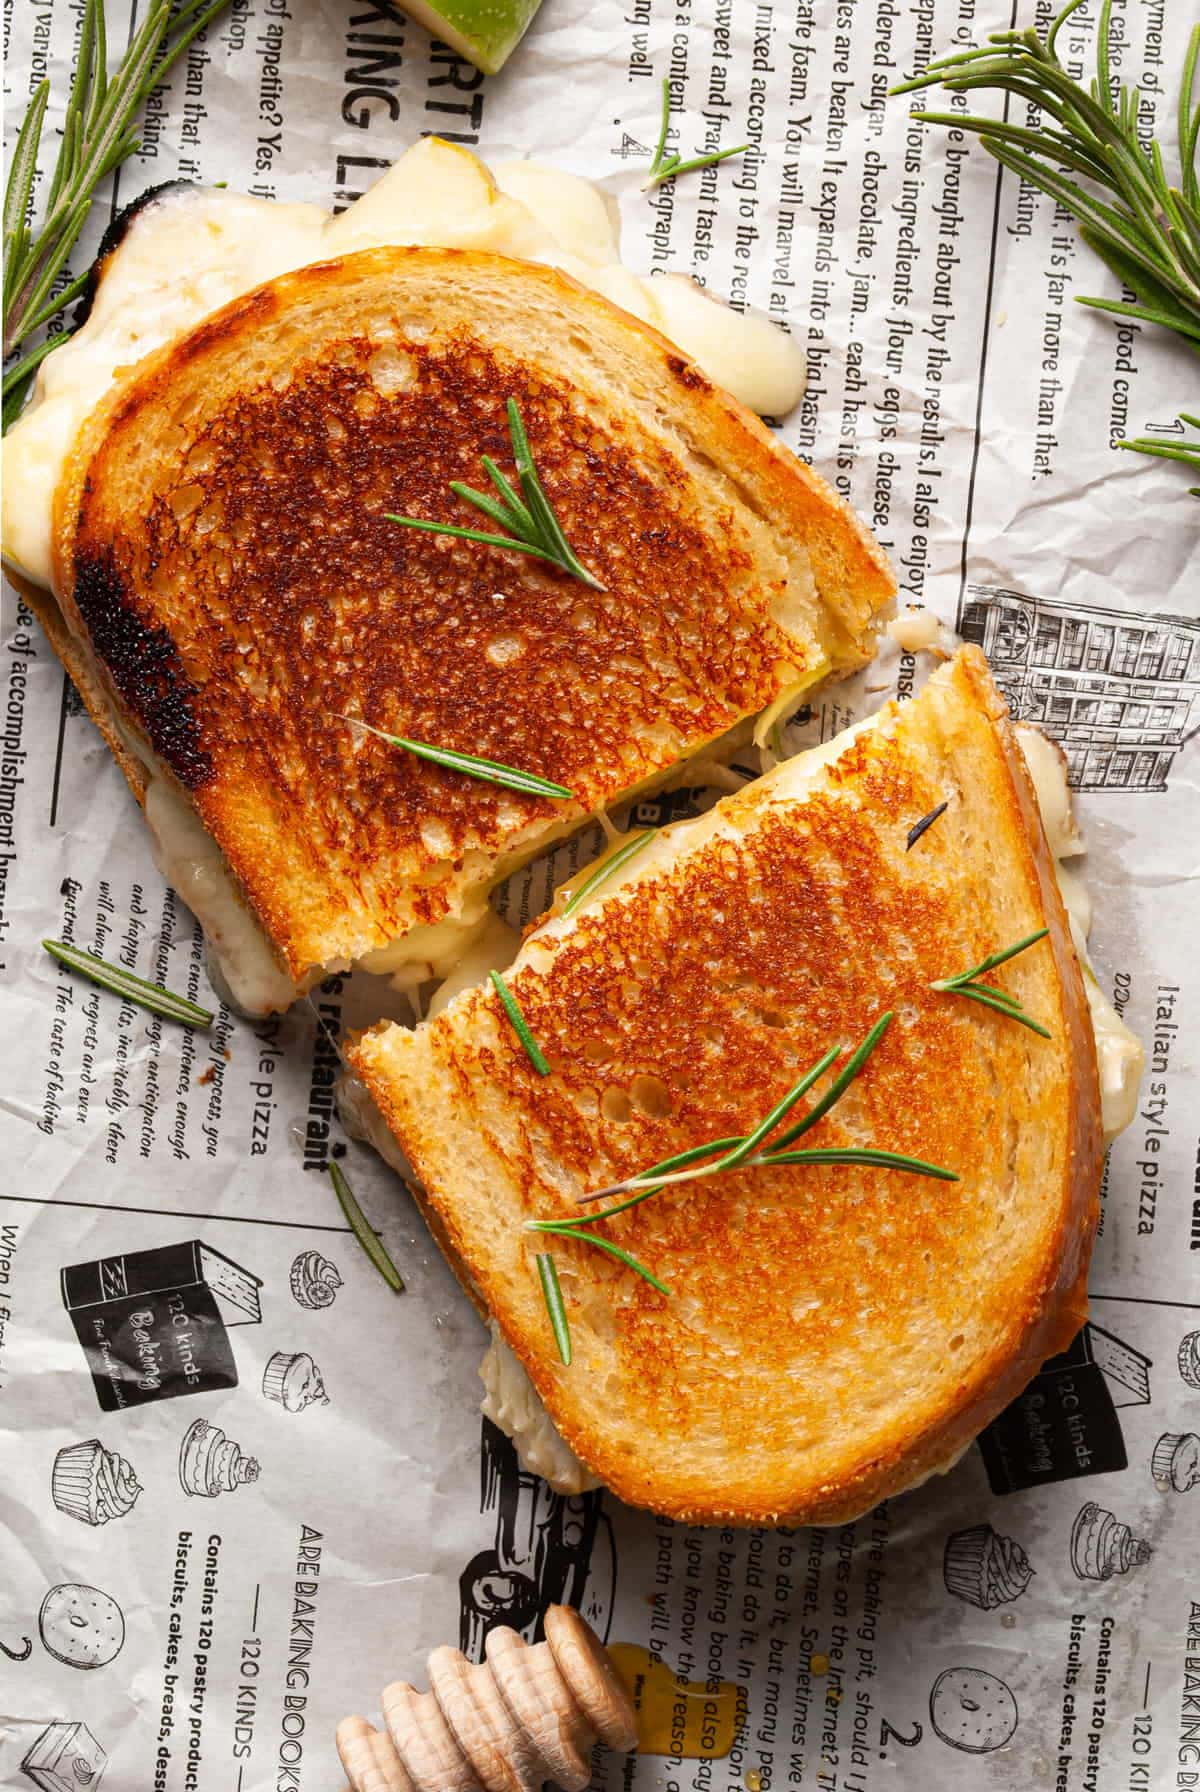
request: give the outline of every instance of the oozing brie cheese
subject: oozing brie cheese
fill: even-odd
[[[602,1485],[580,1461],[558,1431],[522,1364],[492,1321],[490,1344],[478,1371],[486,1389],[480,1410],[514,1441],[522,1466],[545,1479],[552,1488],[563,1494],[577,1494]]]
[[[282,204],[214,188],[172,189],[135,216],[124,239],[108,258],[87,323],[40,367],[32,402],[4,441],[3,537],[5,558],[38,583],[51,584],[51,506],[67,455],[79,427],[118,375],[222,306],[269,279],[309,264],[373,246],[414,245],[487,250],[558,267],[669,336],[717,382],[763,414],[784,415],[804,390],[806,358],[798,344],[767,319],[717,303],[692,281],[678,276],[643,278],[621,264],[615,214],[590,182],[535,163],[515,163],[492,170],[463,148],[430,137],[413,146],[353,205],[336,217],[317,205]]]

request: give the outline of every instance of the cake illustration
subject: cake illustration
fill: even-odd
[[[958,1667],[944,1671],[936,1680],[930,1693],[930,1718],[935,1731],[942,1741],[959,1750],[976,1754],[987,1753],[1002,1747],[1009,1741],[1017,1728],[1018,1708],[1012,1692],[1003,1681],[985,1671],[969,1667]]]
[[[120,1651],[126,1638],[122,1610],[113,1598],[99,1589],[85,1584],[60,1584],[50,1589],[43,1600],[38,1619],[40,1636],[46,1650],[62,1663],[83,1669],[93,1669],[107,1665]]]
[[[1189,1387],[1200,1392],[1200,1330],[1195,1330],[1188,1333],[1182,1338],[1178,1347],[1177,1362],[1180,1376]]]
[[[985,1611],[1014,1600],[1026,1590],[1034,1574],[1024,1550],[1019,1543],[996,1532],[990,1524],[984,1523],[953,1533],[946,1541],[942,1573],[947,1591]]]
[[[82,1722],[53,1721],[42,1730],[21,1762],[21,1772],[43,1792],[90,1792],[98,1786],[107,1763],[107,1752]]]
[[[1117,1519],[1111,1511],[1101,1508],[1094,1502],[1086,1502],[1079,1510],[1072,1529],[1070,1550],[1072,1566],[1077,1577],[1106,1580],[1149,1562],[1152,1551],[1148,1543],[1133,1536],[1130,1527]]]
[[[288,1353],[280,1351],[271,1356],[264,1371],[262,1390],[266,1397],[282,1405],[288,1413],[297,1413],[316,1403],[329,1404],[320,1371],[312,1357],[306,1353]]]
[[[1161,1435],[1156,1444],[1151,1459],[1151,1472],[1156,1485],[1163,1492],[1187,1492],[1200,1483],[1200,1434],[1178,1434],[1169,1432]]]
[[[238,1444],[227,1438],[223,1430],[204,1419],[197,1419],[188,1429],[181,1442],[179,1469],[181,1485],[187,1494],[212,1498],[224,1492],[231,1492],[258,1479],[260,1466],[257,1460],[244,1454]]]
[[[322,1309],[332,1304],[342,1283],[342,1278],[335,1264],[317,1250],[302,1251],[294,1260],[290,1272],[290,1284],[293,1296],[300,1305],[311,1310]]]
[[[1089,1321],[1084,1328],[1089,1356],[1108,1380],[1116,1407],[1150,1403],[1149,1371],[1152,1366],[1151,1359],[1131,1345]]]
[[[116,1451],[106,1449],[99,1439],[95,1438],[62,1448],[56,1455],[52,1471],[51,1488],[54,1504],[62,1512],[94,1526],[125,1516],[131,1511],[142,1490],[130,1463]]]

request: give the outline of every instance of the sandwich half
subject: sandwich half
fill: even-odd
[[[817,679],[861,665],[895,586],[881,552],[839,497],[660,335],[559,271],[478,251],[373,249],[275,278],[146,358],[91,414],[55,495],[53,638],[146,810],[166,871],[204,923],[235,999],[251,1013],[281,1008],[322,974],[360,964],[380,973],[444,974],[486,914],[487,890],[557,837],[701,751],[731,749],[751,717],[777,714]],[[515,480],[508,401],[516,401],[546,498],[591,583],[520,551],[400,526],[388,514],[496,531],[451,485],[484,485],[483,456]],[[559,787],[558,797],[505,788],[412,754],[372,730],[516,768]]]
[[[350,1104],[411,1181],[451,1262],[522,1367],[568,1452],[624,1500],[691,1522],[840,1523],[948,1465],[1081,1325],[1102,1158],[1101,1096],[1089,1000],[1027,765],[981,654],[965,648],[919,694],[653,839],[576,905],[561,892],[502,980],[549,1069],[539,1075],[495,985],[468,990],[415,1031],[385,1024],[352,1042]],[[859,1045],[876,1043],[837,1100],[791,1146],[868,1159],[749,1165],[670,1185],[604,1219],[651,1184],[627,1181],[694,1147],[747,1137],[814,1064],[828,1067],[758,1148],[766,1153],[828,1093]],[[572,1360],[565,1362],[536,1259],[553,1256]],[[963,987],[961,974],[1017,945],[1022,948]],[[670,1291],[664,1293],[595,1239],[624,1250]],[[588,1234],[528,1229],[589,1218]],[[870,1157],[876,1151],[918,1161],[921,1171]]]

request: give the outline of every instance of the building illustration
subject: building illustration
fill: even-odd
[[[959,634],[982,648],[1016,718],[1037,724],[1063,745],[1075,789],[1164,791],[1173,759],[1190,731],[1200,725],[1200,623],[1184,618],[1104,609],[1029,596],[1012,590],[971,584],[959,605]]]

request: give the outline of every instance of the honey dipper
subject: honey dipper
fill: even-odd
[[[545,1641],[529,1646],[513,1629],[497,1628],[487,1635],[484,1662],[475,1666],[450,1646],[435,1649],[428,1658],[429,1693],[420,1693],[403,1680],[387,1686],[380,1699],[387,1730],[378,1731],[361,1716],[346,1717],[336,1730],[339,1757],[354,1792],[538,1792],[547,1779],[568,1792],[581,1792],[590,1779],[590,1751],[598,1739],[620,1753],[634,1749],[637,1739],[634,1710],[596,1634],[572,1607],[550,1606],[544,1616]]]

